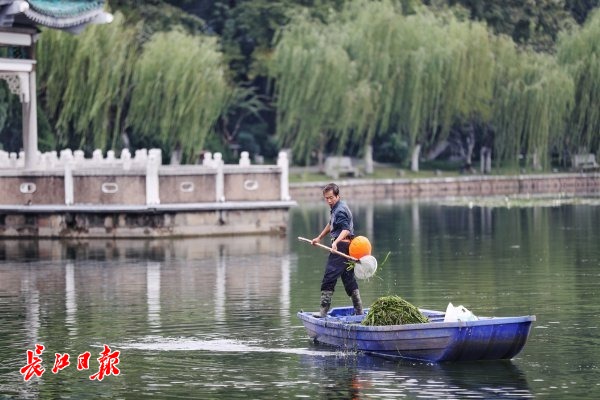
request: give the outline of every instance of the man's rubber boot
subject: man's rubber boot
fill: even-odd
[[[320,318],[325,318],[331,306],[333,291],[321,291],[320,306],[320,312],[318,313],[313,313],[313,317]]]
[[[362,315],[363,313],[362,303],[359,291],[359,289],[355,289],[352,293],[351,297],[354,308],[354,311],[355,315]]]

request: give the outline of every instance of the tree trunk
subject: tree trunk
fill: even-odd
[[[470,166],[472,165],[472,154],[474,149],[475,143],[473,132],[471,131],[467,137],[467,150],[465,160],[466,164]]]
[[[317,151],[317,163],[319,171],[324,172],[324,154],[321,148],[320,147]]]
[[[373,174],[374,170],[373,163],[373,156],[372,158],[373,148],[371,144],[367,145],[366,144],[364,157],[365,167],[365,173],[368,174]]]
[[[483,146],[482,146],[480,150],[480,171],[483,175],[484,174],[487,172],[486,169],[486,163],[487,147]]]
[[[122,139],[123,148],[129,149],[131,147],[129,135],[124,131],[121,134],[121,141]]]
[[[447,149],[450,144],[448,140],[444,140],[438,143],[437,143],[435,147],[430,151],[428,153],[426,158],[430,161],[430,160],[434,160],[442,153]]]
[[[413,149],[411,159],[411,171],[416,172],[420,171],[419,170],[419,161],[421,146],[420,144],[416,144],[414,148]]]
[[[491,149],[485,146],[481,146],[480,157],[480,169],[481,173],[486,174],[491,172]]]
[[[532,159],[532,166],[534,170],[538,171],[542,169],[539,159],[539,157],[537,149],[533,152]]]
[[[182,152],[178,145],[171,153],[170,160],[170,165],[179,165],[181,164]]]
[[[319,171],[324,172],[324,167],[325,157],[324,152],[326,144],[326,136],[324,132],[321,132],[319,139],[318,147],[317,152],[317,159],[318,167]]]

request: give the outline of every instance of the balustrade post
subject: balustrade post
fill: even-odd
[[[245,151],[242,151],[240,157],[239,161],[239,165],[243,167],[247,167],[251,165],[249,156],[249,152]]]
[[[160,204],[159,191],[158,166],[159,162],[157,158],[156,154],[149,154],[146,164],[146,205],[155,205]]]
[[[281,200],[286,201],[290,200],[289,189],[289,161],[286,152],[279,152],[278,156],[277,165],[281,168],[280,185],[280,196]]]
[[[222,158],[222,153],[214,153],[214,160],[215,166],[217,170],[216,177],[216,202],[225,202],[224,187],[224,164]]]
[[[73,170],[73,166],[74,164],[72,160],[68,160],[64,165],[64,175],[65,205],[74,205],[74,193]]]

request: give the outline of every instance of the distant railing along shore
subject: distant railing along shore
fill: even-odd
[[[341,179],[335,180],[341,188],[344,197],[351,199],[361,199],[368,200],[391,199],[433,198],[465,196],[536,195],[556,195],[561,196],[594,195],[600,194],[600,173],[554,173],[552,174],[513,175],[494,176],[486,175],[476,175],[453,177],[378,179],[361,178],[355,179]],[[321,190],[331,179],[318,182],[302,183],[290,183],[290,194],[293,199],[299,202],[306,201],[318,201],[322,200]]]

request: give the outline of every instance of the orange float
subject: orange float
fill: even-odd
[[[360,260],[363,257],[371,254],[372,247],[370,242],[367,237],[361,236],[357,236],[351,240],[349,247],[349,255]]]

